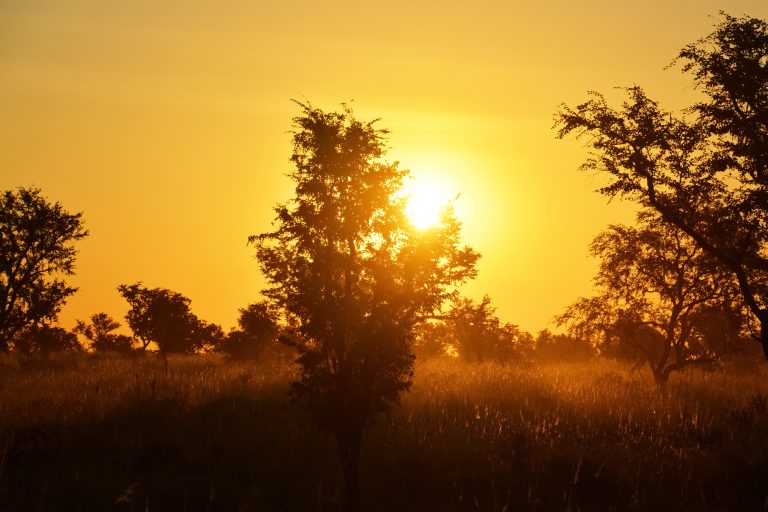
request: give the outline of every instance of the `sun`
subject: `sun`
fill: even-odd
[[[434,183],[414,183],[406,193],[407,199],[405,213],[412,225],[419,229],[425,229],[439,223],[442,211],[449,205],[451,198],[445,191],[444,188]]]

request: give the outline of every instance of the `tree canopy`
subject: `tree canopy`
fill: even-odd
[[[572,333],[587,339],[592,339],[604,355],[630,355],[648,363],[658,384],[664,386],[672,372],[694,364],[713,363],[726,353],[735,351],[741,340],[744,322],[737,284],[732,275],[682,231],[670,225],[659,222],[655,215],[645,213],[639,216],[637,227],[613,225],[598,235],[592,242],[591,253],[601,259],[595,282],[598,292],[596,296],[580,299],[558,318],[558,323],[568,325]]]
[[[259,301],[239,310],[238,323],[237,328],[231,330],[222,340],[218,348],[235,359],[272,358],[292,354],[291,349],[286,345],[279,342],[281,330],[278,320],[278,313],[273,305],[265,301]]]
[[[556,117],[559,137],[588,135],[593,154],[581,168],[608,175],[610,182],[599,191],[609,196],[627,197],[659,213],[662,219],[682,230],[735,276],[744,302],[761,328],[753,335],[761,341],[768,358],[768,172],[766,165],[768,154],[768,27],[763,20],[746,17],[736,18],[722,13],[721,19],[711,34],[683,48],[675,62],[692,75],[694,84],[703,94],[703,100],[692,105],[680,116],[664,110],[638,86],[627,88],[628,98],[619,109],[610,108],[600,93],[592,93],[588,101],[573,108],[563,105]]]
[[[115,320],[106,313],[97,313],[91,316],[91,323],[87,324],[79,319],[73,332],[83,335],[90,343],[90,348],[98,352],[106,352],[129,353],[132,349],[132,339],[126,335],[112,332],[120,327],[120,323]]]
[[[140,282],[130,285],[124,284],[119,286],[118,290],[128,303],[130,308],[126,316],[126,321],[136,337],[141,343],[144,350],[154,341],[159,351],[164,356],[171,353],[192,353],[217,342],[222,336],[220,327],[204,322],[190,311],[190,300],[181,294],[164,288],[146,288]]]
[[[0,193],[0,350],[7,350],[15,333],[28,326],[42,322],[55,320],[64,303],[77,289],[68,285],[61,277],[74,274],[76,255],[75,243],[87,236],[88,232],[83,226],[81,213],[70,214],[58,203],[52,203],[45,199],[39,189],[29,188],[20,188],[14,191],[10,190]]]
[[[514,324],[503,322],[495,313],[496,308],[492,305],[490,297],[486,295],[478,302],[465,297],[457,296],[451,300],[449,310],[437,321],[431,322],[420,329],[420,344],[425,348],[436,345],[432,352],[439,347],[441,353],[454,353],[463,359],[476,362],[489,361],[507,361],[530,353],[534,346],[534,340],[530,333],[521,330]]]
[[[13,339],[13,349],[20,353],[28,355],[47,355],[53,352],[64,351],[81,351],[83,347],[80,344],[76,334],[57,326],[53,326],[46,324],[32,324],[17,332]]]
[[[275,208],[274,231],[251,237],[262,270],[270,285],[262,292],[284,313],[299,351],[300,379],[293,383],[292,395],[313,417],[319,426],[337,436],[347,487],[347,507],[357,507],[357,467],[363,427],[391,406],[410,385],[414,365],[410,342],[414,324],[422,317],[433,314],[453,291],[453,286],[475,276],[478,253],[459,242],[460,225],[448,207],[439,225],[420,231],[410,224],[404,214],[405,200],[400,191],[408,173],[395,163],[384,162],[386,131],[375,127],[376,121],[362,122],[346,106],[341,112],[325,112],[306,103],[298,103],[302,114],[293,119],[293,169],[289,174],[295,185],[295,197]]]

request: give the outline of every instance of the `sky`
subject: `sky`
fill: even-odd
[[[463,239],[482,253],[478,278],[463,289],[471,298],[489,294],[500,317],[534,333],[553,326],[552,319],[577,298],[590,294],[597,263],[587,252],[590,240],[610,223],[632,222],[634,206],[595,194],[601,177],[577,171],[588,153],[584,141],[556,139],[552,118],[562,102],[575,106],[592,90],[603,91],[614,104],[622,98],[616,87],[638,85],[667,109],[680,109],[697,98],[689,78],[669,65],[681,47],[709,33],[719,11],[768,19],[768,2],[758,0],[536,1],[345,1],[163,0],[0,0],[0,190],[33,185],[72,212],[81,211],[91,236],[80,242],[76,273],[69,281],[80,289],[61,311],[60,322],[65,328],[102,310],[121,320],[128,308],[116,289],[119,284],[141,281],[147,286],[169,288],[190,297],[193,313],[228,328],[236,322],[237,309],[257,300],[264,283],[247,236],[269,230],[275,204],[293,196],[289,172],[291,118],[300,113],[292,97],[331,111],[348,102],[360,120],[381,118],[379,126],[390,129],[388,158],[411,170],[416,183],[435,184],[451,194],[460,194],[456,208],[464,224]]]

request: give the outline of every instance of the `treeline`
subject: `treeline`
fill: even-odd
[[[46,356],[54,352],[69,351],[82,351],[128,355],[155,351],[164,358],[171,354],[188,354],[208,352],[222,352],[238,360],[262,358],[285,358],[291,355],[290,346],[280,341],[282,332],[277,313],[265,302],[253,303],[239,310],[236,327],[225,333],[219,325],[202,320],[190,310],[190,299],[179,293],[163,288],[148,288],[139,283],[121,286],[117,289],[128,303],[130,309],[124,318],[133,336],[116,332],[122,324],[105,312],[94,313],[88,321],[79,320],[71,331],[56,325],[50,320],[32,322],[16,332],[6,345],[7,349],[26,356]]]
[[[0,293],[0,348],[34,359],[44,358],[53,352],[74,351],[129,355],[154,351],[167,360],[169,354],[220,352],[238,360],[274,358],[293,361],[298,355],[301,333],[274,301],[264,300],[247,305],[238,311],[237,326],[226,333],[219,325],[200,319],[191,309],[191,299],[178,292],[164,288],[150,288],[140,282],[120,285],[117,290],[129,307],[124,320],[132,335],[120,333],[121,322],[105,312],[95,312],[88,320],[78,320],[72,331],[57,325],[59,312],[76,289],[66,284],[63,278],[75,273],[76,243],[88,235],[80,213],[70,214],[58,203],[47,200],[40,189],[20,188],[2,192],[0,223],[2,250]],[[491,361],[581,359],[595,354],[593,346],[575,337],[543,331],[536,337],[498,318],[488,296],[477,302],[462,296],[454,289],[432,316],[415,322],[409,338],[417,357],[455,357],[471,361]]]
[[[591,252],[602,260],[595,281],[598,294],[575,302],[556,321],[569,329],[567,334],[544,331],[535,336],[498,317],[489,297],[475,302],[454,292],[438,316],[415,324],[412,341],[416,357],[457,357],[470,361],[579,360],[598,354],[632,362],[639,367],[647,362],[659,384],[664,386],[673,372],[691,365],[712,366],[724,356],[748,353],[754,346],[750,344],[750,316],[741,299],[737,280],[688,235],[644,209],[636,226],[611,226],[594,239]],[[105,312],[97,312],[70,331],[56,325],[59,310],[74,291],[59,276],[74,272],[75,243],[87,235],[79,214],[69,214],[57,203],[49,203],[38,189],[20,189],[2,193],[3,266],[1,331],[3,348],[29,356],[42,356],[57,351],[113,352],[123,354],[156,351],[164,357],[172,353],[222,352],[236,359],[271,358],[291,359],[297,356],[289,324],[275,304],[265,300],[248,305],[238,311],[237,326],[225,333],[220,326],[198,318],[190,309],[191,299],[166,288],[149,288],[140,283],[119,285],[118,290],[129,306],[125,321],[133,336],[116,332],[122,324]]]
[[[76,254],[74,244],[88,234],[82,223],[82,213],[70,214],[58,203],[50,203],[38,189],[21,189],[3,192],[3,280],[2,294],[3,304],[0,328],[2,348],[28,356],[45,356],[53,352],[72,351],[108,352],[127,355],[150,351],[165,356],[176,353],[221,352],[239,360],[266,358],[293,359],[298,355],[288,322],[275,305],[265,300],[248,305],[238,311],[237,326],[226,333],[219,325],[205,321],[192,312],[190,299],[180,293],[164,288],[149,288],[140,282],[120,285],[117,290],[126,301],[129,308],[124,320],[132,335],[120,333],[121,322],[105,312],[96,312],[87,320],[79,320],[71,331],[57,325],[58,312],[75,291],[58,276],[73,274]],[[620,350],[605,350],[598,341],[588,336],[579,337],[543,331],[536,336],[498,318],[489,297],[475,301],[454,293],[438,316],[416,324],[411,339],[417,357],[456,357],[470,361],[571,360],[592,357],[598,349],[610,355],[627,356]]]
[[[438,316],[416,323],[412,337],[414,352],[418,358],[444,357],[476,362],[583,360],[599,355],[627,361],[639,368],[647,363],[659,385],[664,386],[673,372],[694,364],[710,368],[724,356],[738,356],[742,362],[755,356],[750,339],[750,315],[740,298],[737,280],[682,231],[661,221],[646,209],[638,217],[637,226],[612,225],[596,237],[590,248],[600,260],[595,296],[580,299],[555,319],[568,330],[564,334],[543,330],[535,336],[498,317],[488,295],[476,302],[455,292]],[[110,352],[125,355],[156,351],[159,355],[219,352],[238,360],[270,359],[293,360],[298,356],[287,320],[276,306],[265,299],[238,310],[237,325],[227,333],[219,325],[205,321],[192,312],[190,298],[169,289],[145,287],[141,282],[120,285],[117,290],[130,306],[124,320],[132,335],[118,333],[121,323],[106,312],[94,313],[87,321],[79,320],[71,331],[56,325],[58,312],[74,289],[57,280],[42,280],[43,271],[65,273],[74,271],[74,242],[87,235],[80,222],[81,214],[68,215],[58,203],[50,204],[38,189],[20,189],[3,193],[5,212],[19,212],[15,218],[5,215],[4,233],[14,234],[17,257],[7,259],[4,282],[4,330],[13,334],[4,341],[3,348],[28,356],[43,356],[60,351]],[[25,224],[40,226],[47,222],[48,226],[33,233],[23,228]],[[37,262],[38,269],[23,269],[25,262]],[[23,279],[37,272],[38,280]]]
[[[276,309],[266,301],[256,302],[238,310],[237,326],[226,332],[219,325],[201,320],[190,309],[191,300],[178,292],[162,288],[146,288],[141,282],[117,287],[130,309],[124,318],[133,335],[116,332],[123,324],[105,312],[94,313],[87,321],[79,320],[71,331],[49,321],[35,322],[19,330],[7,345],[7,349],[25,356],[47,356],[58,351],[109,353],[126,356],[150,352],[165,356],[170,354],[223,353],[235,360],[269,360],[292,361],[297,355],[290,338],[290,331]],[[586,360],[598,353],[592,345],[579,338],[544,330],[535,336],[513,324],[504,322],[497,316],[488,295],[478,302],[458,295],[442,317],[419,324],[412,339],[417,358],[456,358],[471,362],[556,361]]]

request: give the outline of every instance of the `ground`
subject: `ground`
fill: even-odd
[[[392,413],[369,429],[364,440],[361,481],[365,510],[764,510],[768,501],[768,372],[763,365],[748,371],[690,371],[672,378],[668,396],[659,395],[648,374],[609,360],[573,363],[464,364],[450,358],[417,363],[414,386]],[[171,358],[167,375],[161,361],[151,356],[127,358],[64,353],[48,361],[25,365],[9,356],[0,361],[0,510],[338,510],[342,484],[333,444],[290,403],[287,392],[294,369],[288,364],[231,362],[212,354]]]

